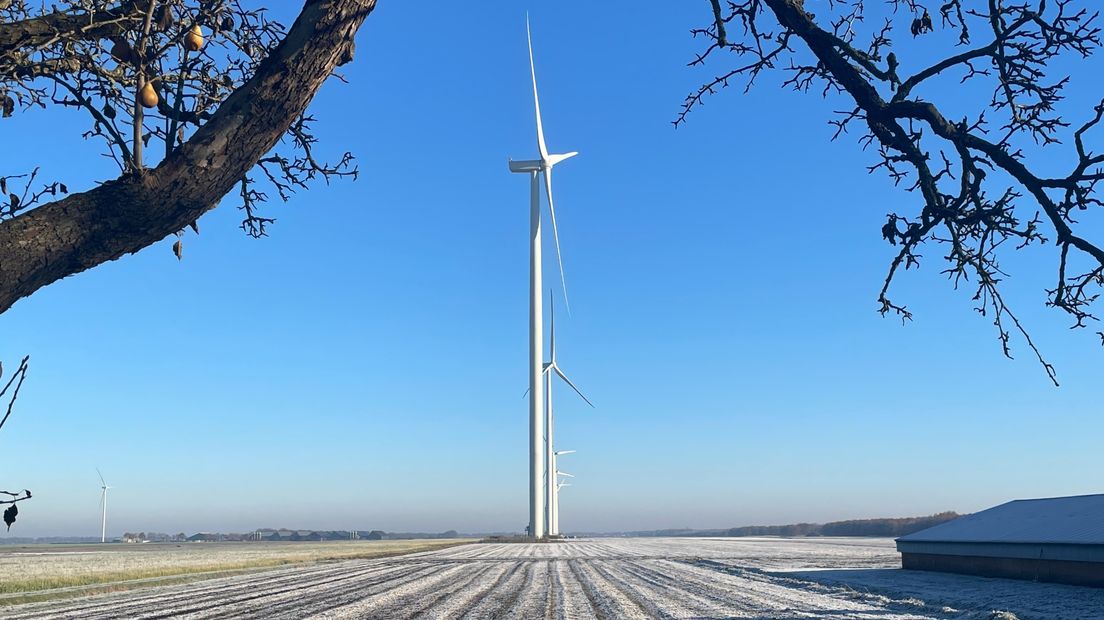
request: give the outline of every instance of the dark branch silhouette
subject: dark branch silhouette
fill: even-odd
[[[29,356],[25,356],[21,361],[17,369],[11,376],[0,392],[0,401],[11,392],[6,408],[5,414],[0,421],[0,429],[5,425],[12,412],[26,375],[29,360]],[[0,505],[11,504],[3,513],[3,518],[9,530],[11,526],[15,521],[19,510],[14,504],[31,498],[31,492],[27,490],[13,492],[0,490],[0,495],[6,496],[6,499],[0,498]],[[0,377],[2,377],[3,368],[0,364]]]
[[[9,389],[12,389],[4,416],[0,421],[0,430],[4,426],[11,414],[16,401],[25,378],[28,367],[29,360],[29,356],[25,356],[16,370],[9,379],[5,385],[0,391],[0,400],[7,394]],[[0,377],[2,377],[2,365],[0,365]],[[11,388],[14,382],[14,389]]]
[[[1056,246],[1057,284],[1047,291],[1047,305],[1069,314],[1076,329],[1098,322],[1093,307],[1104,285],[1104,250],[1076,220],[1077,213],[1104,207],[1096,186],[1104,177],[1104,157],[1086,144],[1104,116],[1104,99],[1080,118],[1076,129],[1056,110],[1070,77],[1055,75],[1057,62],[1087,58],[1102,44],[1096,3],[1072,0],[952,0],[941,2],[890,0],[871,10],[865,0],[828,0],[816,3],[816,15],[800,0],[730,0],[724,12],[713,0],[713,21],[708,27],[691,31],[708,43],[689,66],[731,62],[716,55],[723,50],[735,56],[736,63],[687,97],[674,125],[685,123],[689,113],[711,95],[738,79],[749,89],[764,71],[781,71],[783,87],[848,100],[851,104],[832,121],[836,138],[861,125],[860,146],[877,154],[868,171],[882,173],[918,199],[914,212],[889,214],[881,235],[897,248],[877,298],[879,312],[910,319],[910,310],[889,298],[890,286],[900,270],[919,266],[924,245],[939,246],[946,264],[943,271],[956,287],[970,283],[977,312],[993,320],[1004,354],[1010,358],[1012,333],[1019,335],[1057,386],[1055,371],[1004,298],[1000,284],[1007,278],[998,258],[1004,251],[1052,241]],[[993,94],[960,120],[949,120],[945,112],[953,101],[935,101],[923,95],[924,85],[939,80],[987,84]],[[957,44],[935,58],[897,58],[892,39],[905,23],[913,39],[940,29],[955,32]],[[1063,139],[1073,141],[1075,160],[1068,172],[1057,176],[1042,173],[1024,150],[1029,144],[1037,155],[1063,146]],[[868,25],[867,19],[877,11],[887,13]],[[734,38],[735,24],[742,34]]]

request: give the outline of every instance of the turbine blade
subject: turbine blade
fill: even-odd
[[[576,450],[564,450],[562,451],[558,451],[554,453],[557,456],[568,454],[576,453]]]
[[[542,376],[548,373],[553,364],[549,362],[545,362],[542,369]],[[525,392],[523,394],[522,398],[524,399],[530,393],[530,388],[526,388]]]
[[[557,375],[573,389],[586,403],[592,407],[594,407],[594,405],[567,377],[560,369],[558,366],[552,366]]]
[[[570,306],[566,287],[566,283],[562,261],[562,257],[558,237],[558,230],[556,217],[554,208],[552,188],[552,168],[546,168],[544,171],[546,192],[548,200],[550,217],[552,225],[554,236],[556,254],[563,292],[565,299],[565,306],[570,316]]]
[[[548,155],[548,165],[553,166],[565,160],[575,156],[579,154],[578,152],[570,152],[563,154],[552,154]]]
[[[558,476],[559,475],[566,476],[572,478],[576,477],[575,476],[566,472],[562,471],[557,471]]]
[[[106,483],[100,471],[97,466],[96,470],[99,477],[103,486],[106,486]]]
[[[544,138],[537,86],[535,75],[535,69],[529,21],[527,16],[526,21],[529,56],[534,97],[538,146],[542,160],[546,160],[548,156],[548,152]]]

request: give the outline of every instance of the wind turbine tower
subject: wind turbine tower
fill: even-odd
[[[545,484],[551,486],[546,477],[546,455],[542,428],[544,421],[542,374],[543,370],[543,338],[540,188],[539,176],[543,176],[562,283],[565,283],[560,254],[552,191],[552,169],[556,164],[577,154],[573,152],[562,154],[549,154],[544,137],[534,66],[531,36],[527,17],[526,24],[536,121],[537,144],[540,156],[538,160],[508,161],[510,172],[528,174],[530,178],[530,256],[529,371],[529,479],[530,507],[529,535],[540,540],[548,534]]]
[[[101,531],[101,541],[102,543],[106,542],[106,518],[107,492],[111,487],[107,485],[98,468],[96,469],[101,481],[101,506],[102,510]]]

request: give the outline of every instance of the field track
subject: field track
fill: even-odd
[[[623,620],[638,618],[757,619],[821,618],[887,620],[1061,617],[1088,618],[1104,616],[1104,598],[1096,590],[944,575],[933,576],[888,568],[895,559],[889,541],[702,539],[595,539],[552,544],[475,544],[390,558],[340,561],[77,599],[2,608],[0,617],[25,620],[47,618],[258,618],[272,619],[309,618],[596,618]],[[833,581],[850,574],[873,580],[870,588]],[[1018,615],[993,615],[1001,602],[1019,604]],[[1020,602],[1001,595],[1003,587],[1019,594]],[[808,569],[829,569],[824,580]],[[932,593],[929,598],[919,597],[908,588]],[[1058,615],[1033,616],[1035,609]]]

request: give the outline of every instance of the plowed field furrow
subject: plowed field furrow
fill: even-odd
[[[261,574],[242,575],[231,579],[216,579],[194,584],[185,592],[175,593],[171,587],[154,590],[140,590],[129,593],[124,597],[113,595],[89,598],[79,602],[71,602],[67,608],[68,612],[94,614],[104,609],[120,612],[128,608],[141,606],[155,600],[161,603],[169,603],[176,598],[193,598],[209,592],[219,592],[227,596],[236,591],[250,589],[261,583],[275,584],[284,581],[303,581],[319,575],[342,572],[349,569],[330,565],[303,567],[301,573],[288,573],[286,569],[267,571]],[[3,616],[7,618],[26,620],[57,617],[53,615],[41,615],[50,612],[37,611],[35,605],[25,606],[26,612]]]
[[[615,619],[620,618],[627,619],[649,618],[647,614],[618,588],[601,574],[598,569],[601,561],[577,562],[573,567],[576,576],[587,593],[587,597],[596,611],[599,617]]]
[[[512,608],[520,596],[522,589],[529,579],[533,568],[531,562],[517,562],[517,569],[500,588],[493,591],[464,617],[475,619],[484,619],[510,617],[503,614]]]
[[[500,617],[523,618],[545,618],[549,617],[550,602],[548,597],[551,591],[549,581],[548,560],[528,562],[530,569],[516,599],[508,609],[504,609]]]
[[[244,617],[260,608],[265,609],[265,618],[270,618],[291,603],[291,607],[309,608],[312,602],[329,596],[335,586],[347,586],[351,583],[357,583],[361,587],[382,584],[394,585],[403,581],[416,581],[436,567],[416,566],[406,566],[394,571],[383,571],[376,567],[319,580],[302,581],[280,584],[279,588],[260,584],[253,592],[225,596],[215,593],[190,599],[182,605],[167,606],[158,604],[159,610],[154,613],[142,613],[134,617],[143,620],[154,620],[162,618],[203,618],[207,619]]]
[[[287,606],[288,601],[292,601],[292,606],[309,608],[312,602],[326,597],[337,588],[347,590],[355,584],[361,587],[386,583],[393,586],[396,582],[417,580],[437,568],[433,565],[406,566],[394,571],[385,571],[378,567],[357,570],[321,579],[283,583],[278,588],[260,584],[254,591],[228,597],[214,593],[191,600],[185,605],[172,608],[156,614],[144,614],[137,617],[147,620],[180,617],[211,618],[230,618],[239,617],[255,608],[264,607],[268,618]]]
[[[570,567],[570,561],[560,561],[554,563],[554,574],[556,593],[557,607],[554,612],[554,619],[563,620],[594,617],[596,613],[590,603],[580,583],[575,579]]]
[[[348,592],[331,598],[324,610],[316,607],[291,606],[287,618],[297,618],[327,610],[332,613],[339,614],[343,608],[355,608],[365,612],[361,617],[398,618],[408,618],[422,599],[430,597],[441,588],[447,588],[466,568],[461,565],[446,565],[442,566],[431,566],[417,578],[405,579],[400,583],[389,584],[387,588],[370,591],[356,592],[355,588]],[[293,616],[290,612],[301,612],[298,616]]]
[[[624,585],[639,594],[641,605],[648,608],[650,613],[656,617],[671,618],[693,617],[726,618],[734,615],[738,608],[732,601],[703,595],[698,588],[690,588],[679,578],[683,575],[665,576],[648,570],[642,562],[619,564],[617,576]]]
[[[441,569],[435,565],[421,565],[417,568],[405,567],[401,571],[389,572],[377,568],[348,580],[327,582],[320,587],[285,590],[275,595],[267,595],[250,599],[246,605],[229,606],[225,609],[193,616],[197,618],[227,620],[248,616],[262,610],[265,618],[273,620],[295,619],[353,603],[375,593],[387,592],[413,582],[419,582]]]
[[[439,619],[460,617],[480,600],[489,592],[495,589],[502,580],[508,573],[509,566],[502,564],[488,564],[462,587],[451,592],[445,597],[436,598],[434,604],[413,616],[419,619]]]

